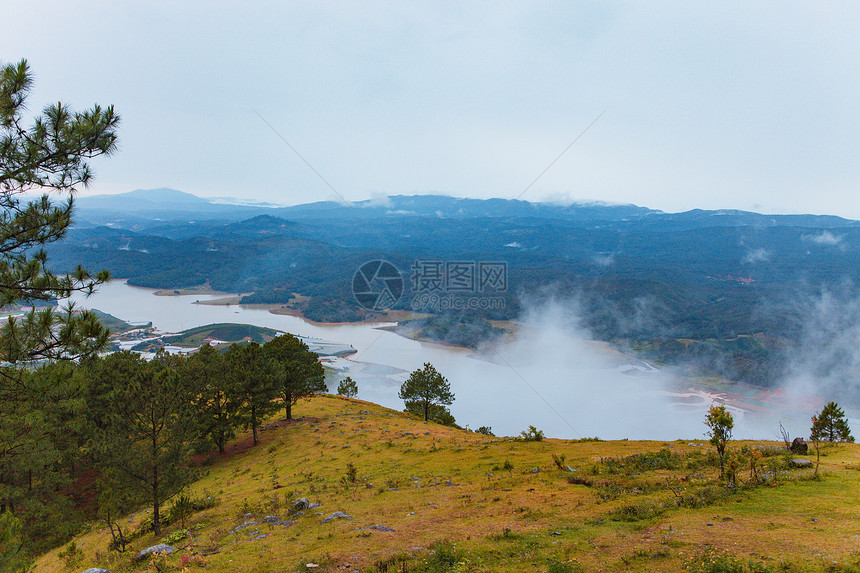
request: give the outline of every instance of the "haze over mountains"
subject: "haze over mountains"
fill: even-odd
[[[856,282],[860,269],[860,222],[828,215],[768,215],[732,210],[667,213],[633,205],[585,204],[562,205],[498,199],[478,200],[433,195],[381,197],[348,205],[327,201],[287,207],[228,204],[169,189],[77,198],[76,224],[63,241],[50,247],[49,260],[61,272],[80,262],[90,269],[106,269],[138,286],[177,288],[206,283],[221,291],[251,293],[243,302],[293,304],[308,318],[320,321],[360,320],[368,315],[351,293],[353,275],[363,263],[380,258],[392,262],[404,278],[405,290],[396,308],[413,309],[417,293],[410,277],[416,261],[493,261],[507,264],[507,288],[490,294],[503,304],[454,313],[423,308],[449,317],[434,329],[436,338],[444,338],[454,322],[472,321],[475,333],[491,332],[481,320],[516,318],[537,299],[551,297],[574,301],[583,323],[595,337],[630,347],[644,356],[669,363],[695,364],[701,371],[757,384],[770,384],[784,375],[811,335],[807,329],[824,296],[850,310],[858,294]],[[838,387],[857,373],[860,362],[849,349],[823,373]],[[819,330],[834,322],[816,318]],[[853,311],[835,312],[845,320]]]
[[[671,224],[693,228],[700,226],[756,226],[851,227],[860,226],[860,221],[825,215],[769,215],[737,210],[704,211],[694,210],[681,213],[668,213],[639,206],[593,202],[567,204],[537,203],[522,200],[457,198],[443,195],[389,196],[351,203],[324,201],[285,207],[267,203],[250,203],[229,199],[207,199],[169,188],[159,188],[109,195],[82,196],[76,199],[79,226],[110,223],[117,215],[124,215],[122,228],[128,228],[128,216],[136,216],[145,221],[155,218],[172,221],[191,220],[237,220],[263,214],[289,219],[309,219],[339,217],[362,218],[409,216],[464,219],[486,217],[553,219],[575,222],[643,222]]]

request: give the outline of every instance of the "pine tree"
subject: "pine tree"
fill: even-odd
[[[81,448],[85,441],[83,402],[80,398],[81,382],[73,363],[59,362],[46,365],[36,370],[20,370],[16,375],[21,384],[21,401],[2,405],[7,417],[0,421],[0,511],[10,510],[27,525],[24,531],[28,552],[44,551],[62,541],[80,525],[80,516],[65,493],[81,467]]]
[[[290,334],[286,334],[273,339],[262,347],[278,366],[278,375],[280,382],[280,390],[283,397],[286,419],[292,420],[292,406],[296,404],[299,399],[327,390],[325,383],[325,373],[316,354],[310,351],[307,345],[296,337]]]
[[[235,436],[235,430],[241,423],[239,415],[241,397],[230,377],[225,374],[225,359],[221,354],[209,345],[204,345],[200,350],[188,358],[185,364],[183,373],[191,390],[192,401],[195,412],[195,419],[200,437],[204,439],[211,439],[217,447],[220,453],[224,452],[227,441]]]
[[[0,310],[46,300],[40,311],[33,308],[22,317],[5,320],[0,328],[0,361],[17,366],[48,359],[75,359],[93,355],[107,343],[108,332],[91,312],[77,312],[71,305],[55,310],[51,304],[77,291],[88,293],[108,279],[107,271],[93,275],[79,267],[69,275],[57,276],[49,271],[44,246],[63,238],[71,222],[74,192],[90,183],[92,174],[87,161],[101,155],[110,155],[116,150],[118,118],[112,107],[75,112],[62,103],[51,105],[30,120],[25,116],[33,80],[26,60],[13,64],[0,64]],[[74,394],[65,391],[66,378],[2,366],[0,378],[0,512],[12,508],[29,522],[24,534],[30,549],[37,547],[30,542],[49,544],[60,527],[67,533],[74,521],[48,502],[48,495],[59,500],[60,469],[67,461],[68,434],[56,430],[57,415],[61,421]],[[7,534],[15,516],[0,521],[0,538]],[[27,495],[21,498],[20,487],[26,487]]]
[[[194,437],[193,414],[189,405],[189,396],[180,372],[182,358],[159,352],[149,363],[138,355],[125,351],[106,356],[100,373],[115,381],[102,419],[103,427],[96,435],[96,442],[104,465],[117,470],[116,475],[121,475],[124,483],[138,490],[150,503],[153,513],[153,528],[157,537],[161,531],[160,506],[190,482],[192,476],[187,466],[189,446]]]
[[[399,393],[399,398],[407,402],[413,409],[417,409],[423,413],[424,421],[429,421],[431,406],[438,405],[451,405],[454,400],[454,395],[450,390],[450,383],[440,374],[435,369],[430,363],[425,363],[423,369],[419,369],[412,372],[407,380],[401,387]]]
[[[831,401],[826,404],[818,415],[812,417],[811,438],[815,441],[837,442],[842,441],[854,443],[854,438],[851,434],[844,412],[836,402]]]
[[[254,445],[258,444],[258,428],[264,419],[277,411],[278,406],[273,400],[278,396],[280,388],[277,369],[272,360],[255,341],[244,345],[233,344],[224,355],[226,373],[234,390],[241,399],[240,414],[245,426],[252,430]]]
[[[116,150],[118,117],[111,106],[104,109],[97,105],[85,112],[74,112],[63,103],[47,106],[29,128],[22,124],[33,79],[26,61],[17,63],[0,67],[0,248],[0,308],[31,301],[49,301],[65,298],[75,291],[92,292],[94,288],[108,279],[107,271],[94,276],[79,267],[67,276],[56,276],[48,270],[44,245],[62,239],[71,223],[73,196],[77,189],[88,185],[93,175],[86,160],[101,155],[110,155]],[[47,358],[75,358],[92,354],[106,343],[108,333],[90,312],[78,313],[69,307],[58,312],[48,306],[39,311],[33,310],[22,319],[10,319],[0,330],[0,359],[15,363]],[[28,192],[41,193],[38,199],[25,199]],[[9,387],[1,387],[0,403],[5,397]]]
[[[337,391],[338,395],[344,396],[350,398],[357,396],[358,392],[358,387],[355,381],[351,377],[347,376],[347,377],[340,381],[338,385]]]

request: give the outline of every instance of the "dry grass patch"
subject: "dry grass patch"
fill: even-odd
[[[736,485],[721,484],[711,446],[702,441],[665,442],[525,440],[492,437],[430,423],[365,402],[321,395],[296,406],[299,421],[269,426],[257,447],[234,447],[224,456],[213,455],[188,493],[192,497],[209,492],[219,500],[216,506],[190,515],[185,525],[189,533],[180,550],[155,565],[168,572],[205,565],[207,571],[407,571],[678,571],[711,549],[727,559],[751,560],[769,566],[787,559],[796,566],[825,567],[809,555],[845,564],[851,560],[860,510],[860,474],[855,470],[858,445],[830,447],[822,459],[822,479],[813,480],[810,471],[787,468],[775,443],[732,443],[730,447],[771,448],[762,459],[766,484],[748,484],[748,468],[738,469]],[[80,570],[97,565],[117,571],[144,571],[149,563],[131,563],[130,554],[108,552],[109,533],[97,527],[75,540],[82,554]],[[39,559],[36,571],[70,571],[56,550]],[[136,551],[164,540],[180,528],[173,523],[159,540],[148,533],[132,542]],[[320,505],[295,515],[288,511],[298,497]],[[339,510],[351,517],[322,524],[323,518]],[[293,524],[269,524],[262,520],[268,515]],[[136,523],[145,518],[145,512],[133,517]]]

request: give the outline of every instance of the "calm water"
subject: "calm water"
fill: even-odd
[[[397,409],[404,407],[396,392],[409,373],[429,361],[449,380],[456,399],[451,409],[459,424],[471,427],[490,426],[497,435],[517,435],[529,425],[535,425],[549,436],[571,438],[598,436],[605,439],[652,439],[701,438],[704,431],[703,418],[710,399],[705,393],[677,393],[678,380],[636,360],[612,352],[564,324],[558,324],[551,309],[530,331],[528,324],[515,339],[478,353],[439,345],[413,341],[368,324],[327,326],[310,323],[302,319],[249,308],[195,304],[198,300],[220,298],[206,295],[155,296],[152,290],[133,287],[115,280],[88,299],[76,297],[77,305],[98,309],[130,322],[152,322],[156,329],[173,332],[213,323],[226,322],[250,324],[354,346],[357,352],[346,361],[347,373],[359,383],[359,398]],[[773,438],[769,419],[766,426],[738,411],[736,436]]]

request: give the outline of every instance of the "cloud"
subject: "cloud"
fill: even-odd
[[[841,235],[836,235],[829,231],[826,230],[817,235],[803,235],[802,238],[804,241],[808,241],[821,246],[838,246],[844,249],[843,236]]]
[[[748,251],[746,255],[742,258],[742,263],[747,264],[755,264],[761,262],[767,262],[770,258],[770,254],[767,250],[763,248]]]
[[[785,387],[799,394],[818,396],[825,400],[835,397],[850,401],[855,407],[860,405],[860,298],[852,297],[845,294],[826,291],[799,301],[797,308],[802,318],[797,344],[788,351],[789,373],[784,383]]]
[[[455,386],[458,398],[452,409],[459,422],[474,425],[490,425],[501,435],[516,435],[529,424],[534,424],[552,437],[598,436],[605,439],[656,439],[701,438],[705,430],[703,422],[707,409],[717,398],[706,391],[694,389],[680,370],[659,368],[594,338],[583,323],[579,299],[554,296],[551,292],[543,292],[523,302],[525,310],[514,336],[485,345],[479,353],[480,360],[458,360],[439,365]],[[737,437],[770,437],[777,423],[766,413],[761,417],[734,407]],[[629,321],[642,320],[640,307]]]
[[[608,254],[596,254],[591,257],[592,262],[598,266],[603,267],[608,267],[614,264],[614,253],[610,253]]]
[[[366,204],[367,207],[378,207],[391,208],[393,204],[390,198],[387,194],[379,192],[372,192],[370,200]]]

